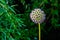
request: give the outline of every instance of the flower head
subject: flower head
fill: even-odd
[[[36,23],[41,23],[45,20],[45,16],[44,11],[43,11],[40,9],[36,9],[32,10],[32,12],[30,13],[30,17],[33,22]]]

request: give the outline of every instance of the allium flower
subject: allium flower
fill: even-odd
[[[41,23],[45,20],[45,16],[44,11],[43,11],[40,9],[36,9],[32,10],[32,12],[30,13],[30,17],[33,22],[36,23]]]

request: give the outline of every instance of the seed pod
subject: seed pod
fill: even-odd
[[[30,17],[33,22],[36,23],[41,23],[45,20],[45,16],[44,11],[43,11],[40,9],[36,9],[32,10],[32,12],[30,13]]]

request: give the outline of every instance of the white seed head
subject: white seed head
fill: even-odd
[[[36,9],[32,10],[32,12],[30,13],[30,17],[33,22],[36,23],[41,23],[45,20],[45,16],[44,11],[43,11],[40,9]]]

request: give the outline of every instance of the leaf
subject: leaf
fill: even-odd
[[[17,13],[9,6],[8,6],[10,10],[14,13]]]

